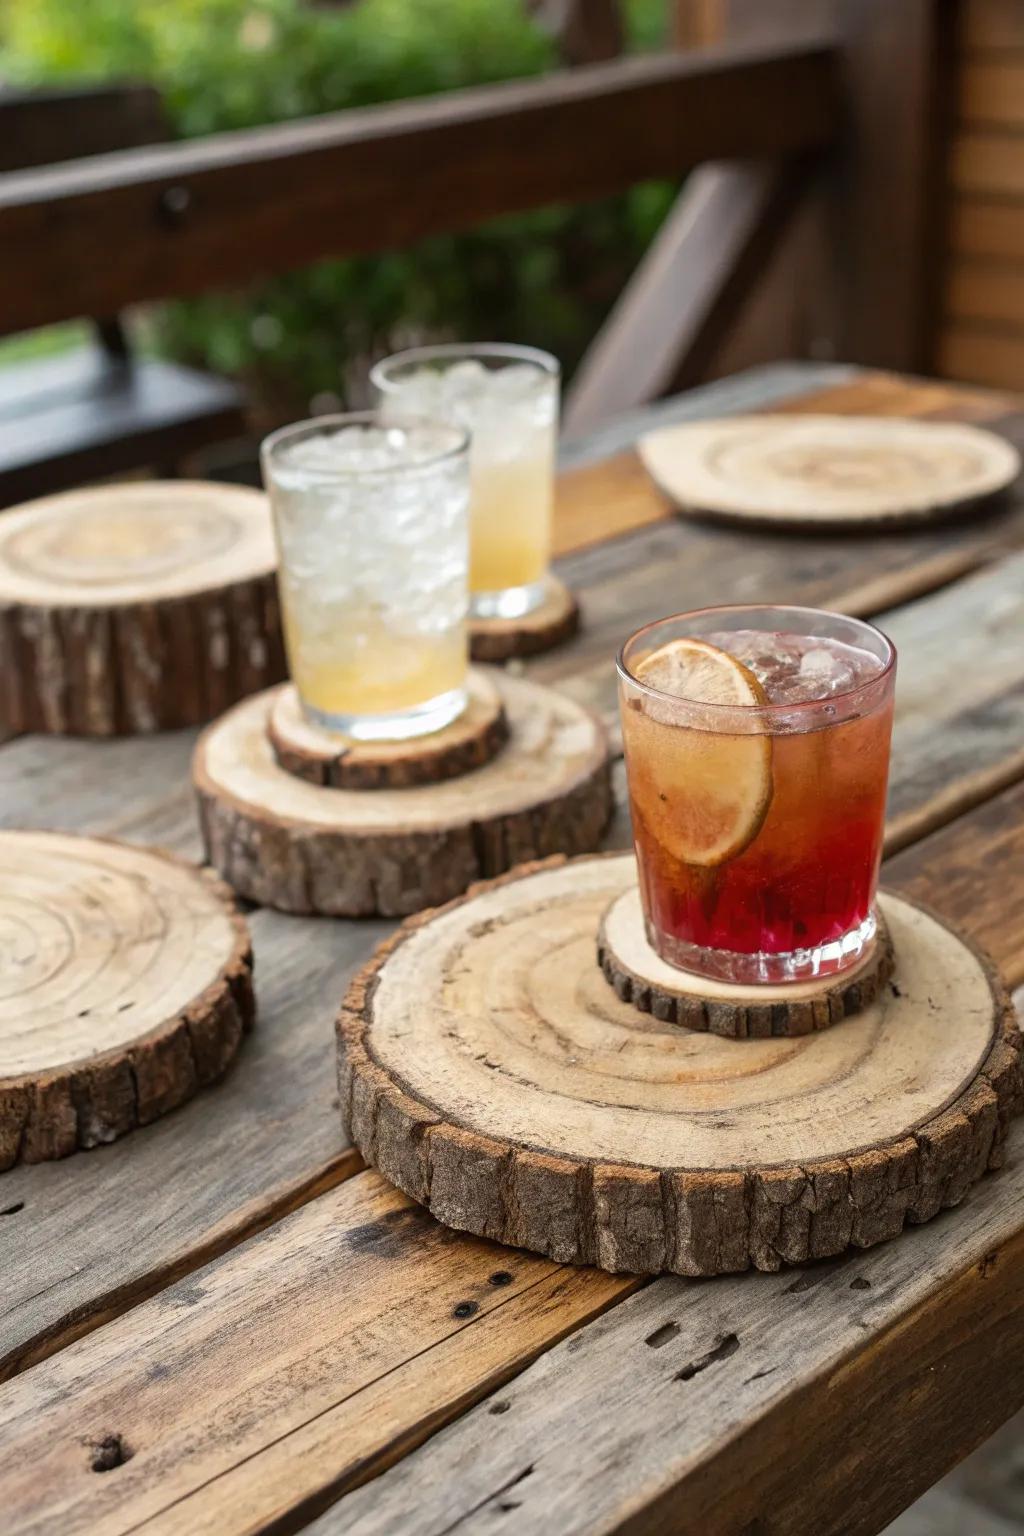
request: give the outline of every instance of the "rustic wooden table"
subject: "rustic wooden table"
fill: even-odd
[[[703,1536],[874,1532],[1024,1402],[1024,1334],[1019,1266],[1024,1250],[1024,1141],[1016,1134],[1005,1171],[983,1180],[961,1207],[887,1245],[819,1266],[705,1282],[632,1279],[573,1269],[445,1230],[362,1165],[341,1138],[334,1092],[332,1021],[347,980],[391,924],[297,919],[258,909],[252,915],[260,1021],[227,1080],[163,1121],[104,1149],[0,1175],[0,1494],[5,1532],[314,1533],[695,1532]],[[557,518],[561,570],[586,603],[580,639],[529,669],[614,716],[612,650],[643,619],[712,600],[787,599],[877,615],[901,651],[886,883],[929,900],[990,950],[1014,987],[1024,981],[1024,492],[989,514],[886,538],[769,536],[676,520],[647,480],[629,444],[650,421],[769,405],[971,419],[1024,440],[1024,406],[1013,398],[837,369],[776,367],[709,387],[630,419],[568,455]],[[187,768],[193,737],[185,733],[101,744],[25,736],[0,748],[0,807],[5,824],[93,831],[199,854]],[[612,841],[629,837],[621,814]]]

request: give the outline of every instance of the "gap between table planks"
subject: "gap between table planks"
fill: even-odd
[[[294,1530],[340,1495],[385,1468],[554,1344],[639,1286],[637,1280],[570,1268],[447,1231],[367,1170],[0,1388],[0,1456],[9,1533],[92,1532],[192,1536]],[[811,1406],[802,1436],[828,1469],[837,1509],[849,1493],[849,1419],[838,1420],[836,1393],[849,1392],[863,1436],[891,1447],[910,1403],[935,1427],[921,1461],[931,1479],[962,1454],[1024,1398],[1024,1330],[1005,1341],[1001,1380],[973,1390],[979,1351],[1022,1307],[1013,1259],[1024,1250],[1024,1168],[1017,1136],[1010,1170],[984,1179],[960,1210],[878,1249],[810,1270],[705,1283],[653,1282],[642,1300],[582,1332],[509,1391],[463,1418],[430,1449],[323,1518],[317,1533],[471,1530],[478,1507],[489,1531],[512,1481],[522,1485],[509,1531],[619,1529],[631,1463],[643,1469],[643,1499],[664,1498],[689,1478],[697,1501],[732,1486],[742,1518],[765,1488],[797,1514],[768,1530],[806,1531],[810,1477],[780,1478],[782,1440],[791,1458],[793,1393]],[[1024,977],[1024,913],[991,878],[992,868],[1024,862],[1023,784],[899,855],[886,869],[887,883],[933,902],[988,946],[1014,982]],[[103,1442],[122,1448],[126,1463],[99,1477],[91,1464]],[[946,1361],[949,1354],[963,1388],[951,1416]],[[710,1516],[690,1529],[735,1533],[744,1521],[715,1525]],[[756,1419],[753,1456],[733,1442]],[[834,1274],[867,1278],[870,1290],[832,1282]],[[620,1393],[629,1413],[609,1412],[610,1391]],[[963,1329],[952,1345],[945,1325],[951,1316]],[[644,1337],[671,1348],[642,1354]],[[609,1421],[618,1434],[614,1454],[605,1437]],[[703,1469],[715,1457],[728,1481]],[[642,1520],[635,1530],[679,1528]],[[644,1455],[641,1423],[656,1449]],[[873,1529],[824,1523],[815,1530]]]
[[[6,1174],[0,1211],[23,1200],[33,1222],[3,1266],[7,1288],[0,1342],[0,1374],[9,1374],[127,1307],[360,1166],[341,1143],[331,1099],[330,1020],[348,977],[386,930],[385,925],[335,925],[261,912],[253,917],[261,1022],[215,1104],[205,1097],[144,1135],[68,1163]],[[756,597],[770,581],[779,595],[849,608],[868,582],[881,600],[919,591],[923,568],[934,586],[935,562],[952,562],[944,581],[1024,535],[1024,516],[1012,506],[994,520],[875,543],[857,539],[754,539],[728,530],[682,527],[673,520],[584,552],[578,559],[590,575],[598,641],[591,635],[569,650],[562,687],[590,687],[588,648],[598,643],[606,689],[614,642],[652,612],[700,602],[709,593]],[[4,817],[10,824],[38,824],[44,783],[46,824],[168,844],[189,855],[199,852],[187,770],[192,736],[180,734],[99,744],[26,737],[0,751]],[[1024,646],[996,655],[996,686],[974,692],[969,668],[950,669],[950,688],[916,690],[940,709],[913,732],[905,753],[898,738],[893,780],[898,843],[953,814],[1022,770],[1014,755],[1020,709],[1012,656],[1024,675]],[[979,646],[956,622],[962,583],[893,617],[907,626],[903,666],[910,687],[916,632],[927,638],[927,678],[942,677],[943,645]],[[874,407],[923,387],[932,405],[948,393],[946,386],[913,386],[884,376],[863,381]],[[988,623],[987,601],[1006,586],[998,567],[978,573],[969,624]],[[981,704],[979,744],[964,735],[964,708]],[[72,1236],[61,1214],[73,1205],[81,1217]],[[892,575],[875,575],[884,555]],[[943,785],[946,769],[964,778]],[[583,674],[570,671],[583,652]],[[855,385],[837,391],[848,402]],[[930,604],[945,604],[935,620]]]

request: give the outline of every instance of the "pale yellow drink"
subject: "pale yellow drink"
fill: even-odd
[[[458,623],[433,637],[399,633],[371,613],[332,612],[330,605],[311,615],[300,601],[291,601],[283,595],[282,614],[292,678],[305,705],[319,717],[386,717],[416,709],[428,701],[461,689],[466,679],[467,657],[464,624]]]
[[[528,451],[514,457],[488,456],[485,444],[471,456],[470,559],[469,582],[471,595],[490,594],[509,588],[530,587],[543,581],[550,561],[553,484],[554,428],[545,434],[535,434]]]
[[[264,476],[271,497],[279,556],[278,582],[289,667],[306,715],[319,726],[359,739],[395,739],[440,729],[464,709],[467,665],[466,616],[468,601],[468,441],[461,430],[439,423],[380,426],[374,417],[337,417],[282,430],[268,439],[263,451]]]
[[[387,359],[372,371],[383,415],[424,416],[448,421],[468,429],[471,435],[470,611],[479,616],[516,617],[541,603],[550,560],[558,402],[558,364],[548,354],[495,344],[487,346],[419,348]]]

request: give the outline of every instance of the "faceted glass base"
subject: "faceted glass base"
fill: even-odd
[[[709,978],[746,985],[763,983],[774,984],[803,981],[837,974],[852,968],[866,952],[877,931],[876,915],[873,910],[863,922],[840,937],[816,947],[778,953],[743,953],[697,946],[660,931],[645,916],[645,926],[650,943],[660,957],[680,970]]]
[[[303,701],[303,711],[310,723],[322,730],[358,741],[381,741],[410,739],[439,731],[459,717],[467,706],[467,694],[465,688],[451,690],[410,709],[389,714],[358,716],[326,713],[311,707]]]
[[[470,616],[476,618],[489,618],[512,619],[522,617],[537,608],[544,600],[546,584],[542,581],[492,592],[476,592],[470,594]]]

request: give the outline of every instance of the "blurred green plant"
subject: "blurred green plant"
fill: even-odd
[[[371,357],[420,337],[515,339],[548,347],[571,369],[660,222],[673,189],[647,184],[620,198],[578,209],[549,209],[502,219],[469,234],[433,239],[408,250],[366,258],[326,261],[237,293],[160,306],[149,319],[158,348],[246,378],[272,414],[287,415],[319,395],[358,402],[359,382]],[[349,4],[314,5],[308,0],[81,0],[71,11],[66,0],[6,0],[0,11],[0,77],[22,84],[126,78],[145,79],[161,90],[174,133],[188,137],[543,72],[558,65],[554,44],[529,17],[522,0],[357,0]],[[656,47],[664,28],[664,0],[626,0],[631,47]]]

